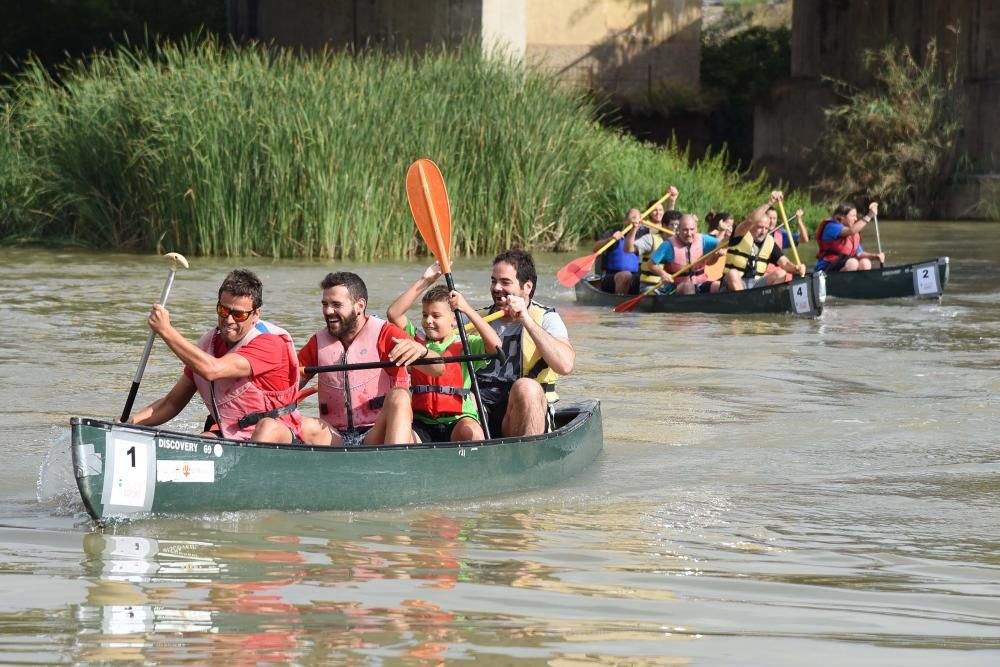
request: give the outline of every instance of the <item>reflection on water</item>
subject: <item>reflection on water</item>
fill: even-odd
[[[541,257],[540,299],[560,307],[579,352],[577,371],[564,382],[563,397],[601,397],[605,418],[605,452],[589,471],[560,487],[464,503],[367,513],[241,513],[159,518],[95,531],[82,510],[69,465],[67,415],[118,415],[145,339],[144,314],[162,286],[164,268],[144,257],[0,249],[0,314],[19,328],[0,350],[0,379],[8,389],[0,429],[6,464],[0,468],[0,655],[4,664],[108,663],[219,664],[443,664],[476,659],[490,664],[993,665],[1000,659],[1000,462],[995,443],[1000,385],[1000,240],[979,225],[882,225],[883,243],[897,263],[927,259],[926,247],[949,248],[953,279],[942,301],[857,303],[830,299],[821,320],[691,315],[647,316],[580,307],[550,277],[570,256]],[[318,263],[249,261],[265,281],[265,314],[302,340],[319,325],[316,282],[330,267]],[[218,279],[234,262],[197,258],[173,286],[170,313],[192,340],[210,320]],[[353,267],[369,279],[376,312],[413,281],[424,263]],[[142,381],[140,403],[169,389],[181,369],[158,344]],[[487,260],[461,260],[455,279],[475,303],[486,300]],[[196,429],[204,413],[195,406],[182,413],[177,427]]]

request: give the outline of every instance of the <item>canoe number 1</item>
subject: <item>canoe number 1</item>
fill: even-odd
[[[134,446],[130,448],[125,452],[131,457],[131,467],[134,468],[136,467],[135,451],[136,451]]]

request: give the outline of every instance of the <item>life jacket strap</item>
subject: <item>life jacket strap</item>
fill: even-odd
[[[412,385],[410,388],[411,394],[436,393],[454,395],[466,397],[471,393],[469,389],[450,386],[418,385]]]
[[[297,409],[297,401],[291,404],[263,412],[252,413],[245,415],[238,420],[238,426],[243,429],[256,424],[264,418],[278,418],[288,414]]]

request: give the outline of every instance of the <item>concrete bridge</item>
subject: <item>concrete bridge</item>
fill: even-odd
[[[794,0],[791,78],[775,86],[773,104],[755,109],[754,160],[774,174],[794,180],[795,174],[807,174],[811,165],[808,147],[814,145],[823,128],[823,109],[836,102],[825,76],[863,87],[872,82],[863,64],[863,53],[892,43],[907,46],[915,56],[922,56],[930,40],[936,38],[940,54],[950,64],[957,64],[961,93],[966,100],[959,149],[972,169],[941,204],[939,214],[949,218],[982,216],[978,202],[1000,200],[1000,6],[996,0]]]
[[[421,49],[443,44],[455,45],[471,36],[481,39],[485,49],[498,47],[554,70],[564,80],[604,91],[614,97],[640,106],[663,94],[699,92],[702,0],[226,0],[229,29],[234,35],[310,49],[325,47],[356,49],[368,46]],[[1000,199],[1000,151],[1000,124],[994,115],[1000,113],[1000,3],[995,0],[794,0],[791,77],[775,86],[773,104],[755,110],[754,160],[775,175],[794,181],[808,174],[811,158],[807,149],[815,144],[823,125],[823,109],[835,102],[827,76],[863,87],[871,82],[863,64],[863,51],[892,43],[907,45],[914,54],[922,54],[931,37],[937,39],[940,52],[957,64],[966,105],[960,148],[973,172],[942,205],[941,214],[951,217],[976,216],[975,203],[987,198]]]

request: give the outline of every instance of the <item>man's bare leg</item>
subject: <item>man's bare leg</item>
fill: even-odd
[[[276,419],[268,417],[262,419],[258,422],[252,435],[251,440],[257,442],[263,442],[281,444],[292,444],[292,433],[288,426]]]
[[[375,423],[365,436],[363,444],[368,445],[391,444],[410,444],[414,442],[412,426],[413,416],[410,392],[405,389],[397,387],[390,390],[386,395],[383,406],[376,419]]]
[[[323,420],[303,415],[303,440],[305,444],[313,445],[326,446],[334,445],[339,446],[343,444],[343,440],[339,434]]]
[[[728,291],[741,291],[744,289],[741,272],[736,269],[731,269],[725,272],[723,281]]]
[[[544,391],[538,382],[529,378],[521,378],[512,385],[509,395],[506,413],[502,423],[502,429],[504,437],[516,437],[526,435],[536,435],[544,433],[547,404]]]

